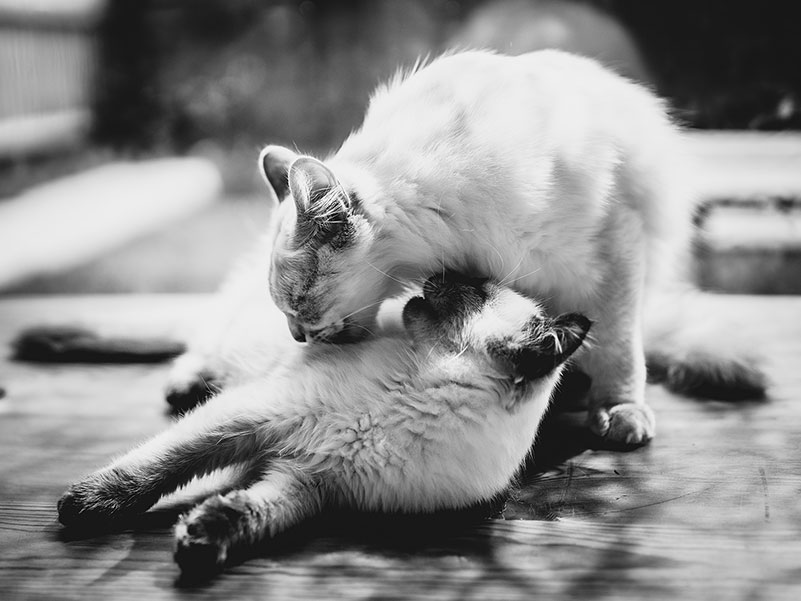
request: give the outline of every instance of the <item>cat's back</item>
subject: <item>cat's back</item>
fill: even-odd
[[[518,154],[540,150],[571,152],[571,146],[581,146],[600,139],[622,141],[641,138],[641,128],[659,127],[666,122],[660,101],[642,86],[627,80],[590,59],[555,50],[544,50],[513,57],[482,51],[475,51],[446,55],[407,75],[400,75],[376,92],[371,102],[362,129],[344,144],[341,154],[403,154],[404,149],[431,157],[448,158],[459,147],[485,150],[514,148]]]

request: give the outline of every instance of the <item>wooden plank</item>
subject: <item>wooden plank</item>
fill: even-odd
[[[626,453],[594,448],[575,414],[554,415],[535,450],[536,465],[527,471],[498,518],[478,519],[475,514],[421,518],[329,514],[271,542],[208,585],[188,589],[177,582],[178,571],[171,561],[171,525],[193,491],[166,501],[128,530],[75,540],[66,537],[56,520],[55,501],[68,483],[170,423],[160,394],[167,366],[35,366],[2,361],[0,383],[8,393],[0,402],[0,595],[5,599],[176,599],[188,595],[200,599],[258,598],[263,599],[517,599],[539,597],[562,599],[801,599],[801,385],[801,297],[709,297],[709,310],[741,317],[742,328],[766,354],[773,385],[767,401],[735,404],[684,399],[652,385],[647,392],[659,419],[658,436],[649,447]],[[81,322],[113,333],[177,334],[184,316],[205,306],[206,297],[177,295],[161,297],[98,297],[0,300],[0,343],[5,344],[21,326],[34,323]]]

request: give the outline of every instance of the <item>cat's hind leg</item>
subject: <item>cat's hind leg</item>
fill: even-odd
[[[181,517],[175,528],[176,547],[174,557],[184,575],[191,578],[208,576],[221,568],[225,563],[232,548],[241,548],[254,545],[281,532],[320,511],[324,503],[323,490],[317,478],[307,475],[288,460],[276,460],[271,462],[259,479],[246,488],[211,497]]]
[[[185,484],[194,477],[210,473],[217,469],[250,459],[256,455],[260,447],[257,426],[261,421],[257,412],[251,410],[253,400],[248,390],[233,390],[181,419],[170,428],[119,458],[106,467],[71,485],[58,502],[59,520],[66,526],[98,526],[113,520],[119,520],[144,512],[157,502],[159,498]]]

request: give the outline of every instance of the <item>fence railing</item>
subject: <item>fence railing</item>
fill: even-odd
[[[0,160],[35,154],[48,154],[79,143],[87,136],[90,123],[92,93],[98,60],[96,24],[105,4],[105,0],[0,0]]]

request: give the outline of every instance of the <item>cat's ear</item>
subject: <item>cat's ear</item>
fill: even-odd
[[[296,204],[298,215],[334,217],[338,212],[347,210],[348,200],[335,175],[324,163],[311,157],[305,157],[296,158],[289,170],[289,187]]]
[[[508,365],[516,378],[532,380],[546,376],[563,363],[582,345],[591,326],[591,321],[583,315],[576,313],[562,314],[554,319],[539,317],[533,318],[529,324],[529,330],[522,341],[511,341],[505,344],[501,343],[494,345],[494,350]]]
[[[279,202],[283,201],[289,193],[289,182],[288,175],[291,164],[298,158],[297,154],[291,150],[281,146],[271,145],[266,147],[261,151],[258,163],[260,173],[265,181],[273,190]]]
[[[567,360],[582,345],[591,326],[591,321],[583,315],[576,313],[569,313],[561,315],[554,319],[548,319],[536,318],[532,324],[531,335],[520,358],[520,363],[517,367],[519,374],[528,379],[533,379],[545,376]]]

